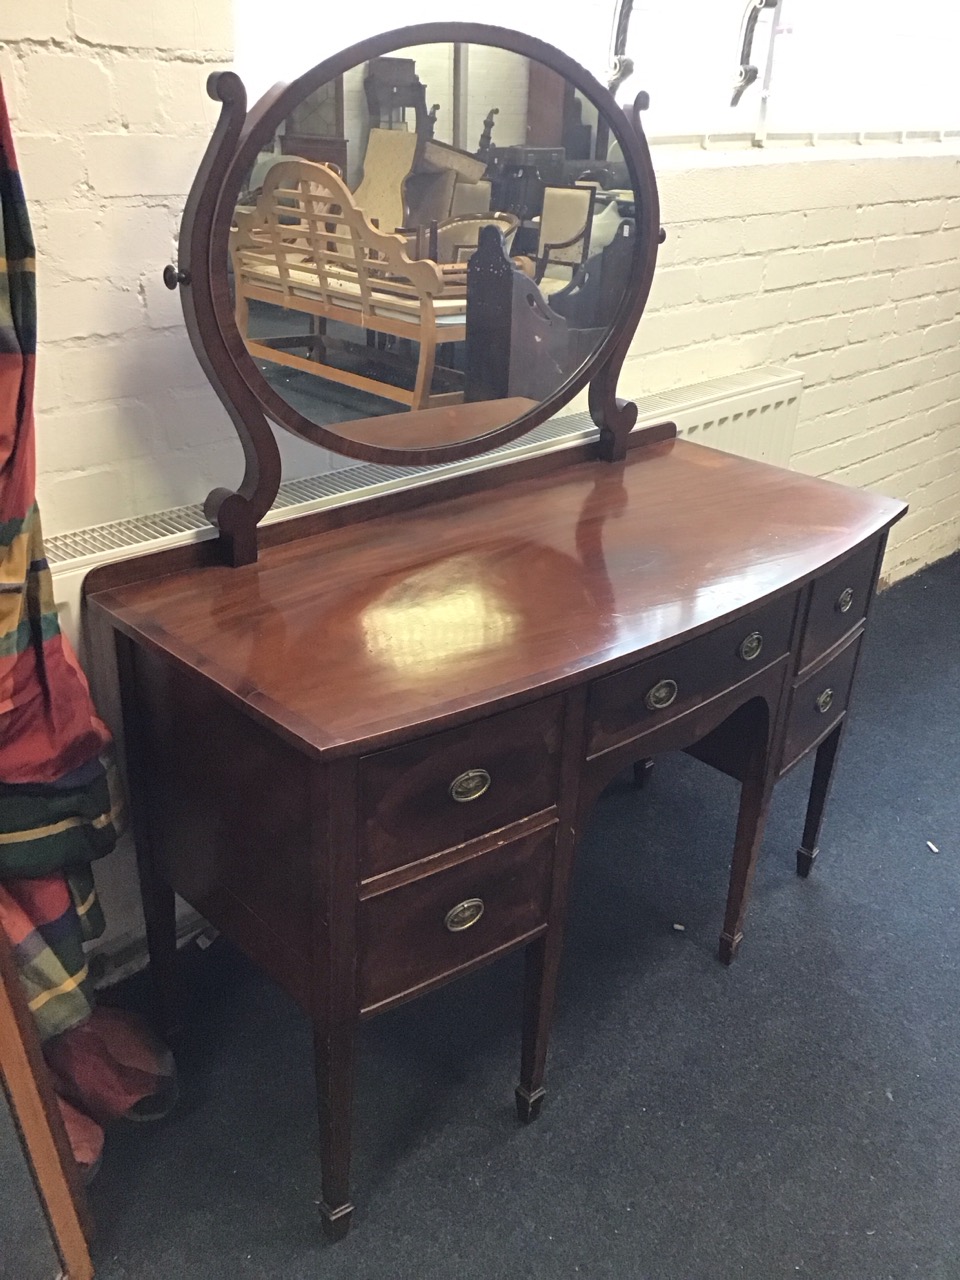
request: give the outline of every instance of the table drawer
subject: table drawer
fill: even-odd
[[[790,768],[804,754],[815,745],[835,726],[847,708],[861,641],[860,636],[846,646],[827,664],[796,684],[792,692],[780,772]]]
[[[626,742],[690,710],[754,674],[788,652],[798,596],[789,595],[719,629],[630,668],[598,680],[591,688],[588,711],[588,754],[592,755]]]
[[[825,653],[858,625],[865,616],[874,582],[880,539],[874,538],[859,548],[856,552],[812,584],[810,599],[801,647],[799,667],[805,668]]]
[[[360,763],[361,868],[364,879],[462,843],[556,804],[563,714],[563,700],[557,696],[363,758]]]
[[[500,846],[443,870],[360,901],[360,940],[359,993],[361,1011],[367,1012],[436,984],[532,935],[546,924],[549,909],[556,826],[555,822],[524,837]]]

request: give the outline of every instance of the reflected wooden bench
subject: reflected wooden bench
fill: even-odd
[[[458,343],[466,337],[466,280],[463,268],[443,270],[430,260],[410,260],[400,236],[381,232],[371,224],[342,179],[329,167],[299,159],[278,161],[269,171],[254,210],[239,217],[230,243],[235,283],[235,316],[248,353],[254,358],[295,369],[419,409],[460,403],[463,392],[431,393],[438,343]],[[381,379],[334,366],[325,359],[324,331],[330,321],[419,343],[414,390]],[[318,321],[317,331],[307,338],[255,337],[250,332],[250,301],[304,314]],[[299,355],[288,347],[308,344],[310,355]]]

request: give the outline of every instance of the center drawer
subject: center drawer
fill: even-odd
[[[365,879],[475,838],[555,805],[557,798],[563,706],[561,697],[553,697],[360,759],[359,771],[361,844],[361,876]]]
[[[366,1013],[413,995],[533,937],[547,925],[557,824],[552,822],[526,836],[491,849],[448,868],[362,900],[359,917],[360,947],[358,985],[361,1012]]]
[[[775,601],[719,629],[617,673],[601,678],[591,687],[588,712],[588,755],[594,755],[628,742],[733,687],[788,653],[797,604],[796,593]]]

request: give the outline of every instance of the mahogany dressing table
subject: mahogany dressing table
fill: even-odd
[[[185,213],[178,282],[198,356],[235,419],[248,468],[238,492],[215,491],[207,502],[219,539],[98,570],[86,583],[90,622],[114,640],[123,697],[126,752],[150,950],[165,1023],[174,1024],[174,892],[179,893],[294,997],[314,1025],[322,1163],[321,1211],[328,1235],[342,1237],[353,1213],[348,1184],[354,1044],[358,1022],[521,947],[526,969],[518,1111],[524,1121],[538,1115],[571,871],[578,840],[601,789],[627,766],[669,750],[687,750],[741,781],[741,799],[719,955],[728,962],[736,955],[770,795],[777,780],[812,750],[817,758],[796,870],[809,873],[888,529],[905,511],[896,501],[678,441],[671,425],[634,432],[635,408],[615,399],[616,378],[650,287],[660,229],[656,187],[637,111],[629,118],[580,67],[536,40],[487,27],[441,24],[380,37],[323,64],[245,115],[242,88],[230,73],[210,82],[225,108]],[[525,351],[547,350],[556,370],[552,393],[368,415],[357,409],[335,430],[325,409],[328,384],[297,394],[245,350],[232,316],[234,289],[227,263],[234,204],[256,157],[296,101],[384,53],[450,42],[501,47],[564,79],[600,110],[634,178],[633,263],[612,306],[617,318],[573,369],[527,334]],[[352,457],[418,464],[477,456],[542,422],[588,382],[597,439],[257,529],[277,490],[280,462],[267,419]],[[548,297],[485,231],[466,280],[469,306],[491,274],[514,291],[509,323],[554,324]],[[258,233],[301,254],[318,254],[348,290],[351,250],[328,208],[329,244],[298,242],[297,200],[323,200],[321,184],[294,190]],[[405,355],[343,338],[340,319],[304,335],[351,360]]]

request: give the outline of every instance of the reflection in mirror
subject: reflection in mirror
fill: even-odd
[[[518,53],[483,45],[438,43],[409,48],[359,64],[303,98],[264,144],[243,184],[230,232],[230,265],[236,323],[248,351],[274,393],[313,423],[335,428],[340,435],[387,446],[426,448],[476,437],[512,422],[559,390],[597,349],[618,313],[636,247],[635,197],[614,139],[594,104],[553,70]]]

